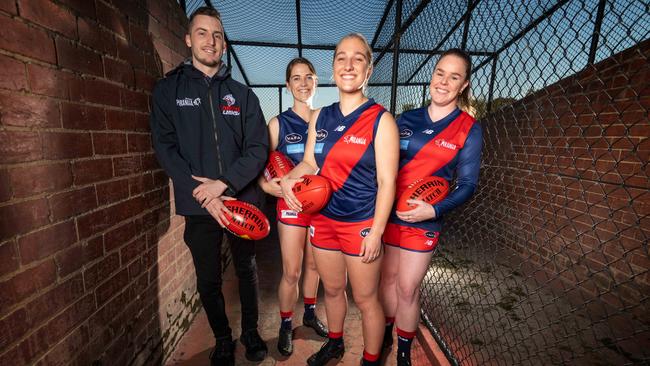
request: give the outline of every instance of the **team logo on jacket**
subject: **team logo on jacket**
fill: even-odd
[[[404,129],[400,131],[400,139],[403,139],[411,137],[413,133],[411,130],[407,129]]]
[[[222,98],[226,103],[226,105],[221,105],[221,110],[223,115],[232,115],[236,116],[240,115],[240,107],[235,105],[236,101],[232,94],[227,94]]]
[[[454,144],[447,141],[443,139],[437,139],[436,141],[435,139],[435,144],[440,147],[446,148],[451,150],[455,150],[457,149],[457,145]]]
[[[292,133],[285,136],[285,141],[288,143],[297,143],[301,141],[302,141],[303,137],[300,134],[296,133]]]
[[[359,137],[352,135],[346,135],[343,140],[346,144],[350,144],[366,145],[367,141],[367,139],[363,137]]]
[[[195,107],[200,106],[201,102],[201,98],[193,98],[195,99],[189,98],[184,98],[182,99],[176,99],[176,103],[178,107]]]
[[[365,237],[369,235],[371,228],[369,227],[362,229],[359,234],[360,236],[365,238]]]
[[[317,131],[316,137],[316,141],[323,141],[328,135],[328,134],[327,130],[323,129],[321,129]]]

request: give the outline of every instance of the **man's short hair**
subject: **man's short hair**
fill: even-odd
[[[204,15],[212,17],[217,19],[221,25],[223,30],[223,25],[219,11],[213,8],[205,6],[201,7],[200,7],[193,12],[189,18],[188,31],[187,29],[188,35],[191,31],[191,29],[194,18],[198,15]]]

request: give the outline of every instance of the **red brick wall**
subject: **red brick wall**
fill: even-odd
[[[191,258],[182,241],[182,219],[174,215],[167,176],[159,169],[151,147],[148,123],[150,89],[157,78],[188,54],[183,41],[186,19],[175,0],[0,0],[0,175],[0,365],[17,365],[37,363],[46,365],[68,363],[86,366],[96,361],[105,366],[159,361],[174,345],[197,304]]]
[[[552,284],[559,279],[565,296],[578,289],[589,298],[620,308],[625,305],[632,306],[628,311],[648,319],[646,305],[639,306],[640,299],[650,293],[650,263],[647,246],[650,235],[650,184],[648,163],[650,156],[650,122],[648,116],[650,108],[650,39],[640,44],[531,95],[490,115],[483,122],[485,143],[480,188],[473,202],[453,217],[459,219],[452,230],[472,243],[510,247],[518,253],[540,284]]]

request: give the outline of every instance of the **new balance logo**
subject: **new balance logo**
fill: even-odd
[[[421,132],[428,135],[434,134],[432,133],[435,132],[431,129],[427,129]]]
[[[342,125],[337,126],[334,130],[334,131],[339,132],[341,132],[345,130],[346,126]]]

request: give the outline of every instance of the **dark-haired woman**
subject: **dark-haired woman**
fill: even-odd
[[[417,179],[429,176],[439,176],[450,182],[455,179],[455,187],[445,199],[435,205],[431,205],[419,200],[411,200],[413,210],[393,212],[383,237],[386,251],[382,266],[381,287],[381,297],[386,317],[386,327],[383,346],[391,346],[393,323],[397,326],[398,345],[397,362],[399,366],[410,365],[410,348],[420,319],[420,303],[419,290],[437,244],[442,226],[442,216],[468,200],[474,192],[478,181],[482,143],[482,133],[480,125],[464,110],[469,108],[471,60],[465,52],[458,49],[451,49],[444,53],[434,68],[430,84],[431,104],[427,107],[404,112],[397,121],[400,134],[400,158],[396,197],[400,196],[409,184]]]
[[[282,355],[289,356],[293,351],[292,335],[293,331],[292,323],[293,311],[299,292],[298,286],[304,261],[304,269],[302,286],[304,307],[303,324],[313,329],[322,337],[327,336],[327,329],[316,316],[315,309],[319,280],[307,234],[307,229],[311,220],[310,215],[292,210],[285,204],[279,184],[279,177],[268,182],[264,177],[260,177],[259,184],[265,192],[278,198],[276,208],[282,259],[283,274],[278,289],[281,323],[279,332],[277,348]],[[304,58],[294,58],[286,67],[286,86],[293,96],[293,107],[270,120],[268,125],[271,151],[276,150],[284,154],[296,165],[302,160],[307,139],[308,122],[313,114],[312,101],[317,85],[316,72],[311,62]]]
[[[362,365],[378,365],[384,328],[384,315],[378,297],[378,289],[382,250],[381,238],[393,204],[399,151],[397,128],[393,118],[385,109],[364,95],[364,88],[372,72],[372,52],[365,38],[359,34],[350,34],[342,39],[336,46],[333,63],[333,78],[339,91],[339,102],[316,111],[309,124],[308,140],[303,161],[281,180],[281,185],[287,204],[296,210],[300,210],[300,204],[291,191],[292,186],[305,174],[313,174],[317,171],[332,183],[333,193],[326,207],[311,218],[310,233],[317,268],[324,286],[327,320],[329,329],[328,340],[319,351],[307,360],[309,366],[324,366],[329,360],[340,357],[344,354],[343,329],[347,308],[346,284],[349,277],[355,303],[361,312],[364,344]]]

